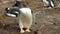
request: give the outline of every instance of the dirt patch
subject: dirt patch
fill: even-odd
[[[42,4],[41,0],[26,0],[25,2],[28,6],[29,7],[32,9],[33,13],[33,24],[31,28],[31,32],[29,33],[25,32],[27,33],[23,33],[25,34],[60,34],[60,8],[56,8],[50,9],[43,8],[43,2]],[[5,16],[4,21],[5,22],[0,23],[0,34],[22,34],[19,32],[18,21],[17,23],[17,18],[14,18]],[[4,0],[6,1],[2,0],[0,2],[0,15],[4,14],[6,12],[5,9],[6,7],[10,7],[14,4],[14,0]],[[58,1],[60,0],[56,0]],[[1,19],[0,18],[0,20],[1,20]]]

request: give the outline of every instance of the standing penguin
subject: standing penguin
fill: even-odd
[[[8,16],[11,16],[12,15],[12,17],[16,15],[17,16],[17,19],[19,23],[19,27],[20,27],[21,31],[19,32],[24,33],[26,31],[26,32],[30,32],[30,28],[32,24],[32,12],[30,8],[26,7],[26,5],[23,3],[22,2],[16,1],[16,3],[13,5],[13,8],[6,8],[7,14]],[[24,31],[23,28],[26,28],[26,30]],[[15,9],[14,7],[16,7]],[[18,15],[18,16],[17,15]]]
[[[55,0],[44,0],[42,1],[48,5],[47,7],[52,8],[56,7],[55,6]]]
[[[21,31],[21,33],[26,32],[22,29],[25,28],[26,28],[26,31],[29,32],[31,31],[29,30],[32,24],[32,14],[31,9],[26,6],[25,4],[18,1],[17,0],[14,6],[21,8],[19,9],[20,11],[20,13],[18,17],[19,25],[19,26],[21,29],[20,33]]]

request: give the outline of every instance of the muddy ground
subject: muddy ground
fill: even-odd
[[[25,3],[26,5],[27,3],[27,6],[31,8],[33,12],[33,23],[31,27],[31,32],[29,33],[26,32],[22,34],[59,34],[60,34],[60,8],[54,8],[50,9],[45,7],[44,6],[41,0],[26,0]],[[6,13],[5,8],[8,7],[12,7],[13,3],[14,5],[14,0],[0,0],[0,34],[21,34],[19,31],[18,22],[17,23],[17,18],[16,18],[5,16],[5,11]],[[57,6],[60,2],[60,0],[56,0],[57,4],[56,2]]]

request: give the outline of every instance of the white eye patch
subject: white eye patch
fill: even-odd
[[[10,10],[10,8],[7,9]]]
[[[7,15],[12,17],[16,17],[16,15],[8,13],[7,14]]]

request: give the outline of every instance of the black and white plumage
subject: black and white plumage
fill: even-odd
[[[18,8],[28,7],[22,2],[16,1],[14,5],[12,6],[15,7],[20,7]]]
[[[47,4],[49,8],[54,8],[55,6],[55,0],[43,0],[43,2]]]
[[[21,29],[20,33],[21,32],[22,33],[26,32],[22,29],[25,28],[27,28],[26,31],[29,32],[31,31],[29,30],[32,24],[32,13],[30,8],[26,7],[27,6],[22,3],[18,1],[12,6],[14,7],[10,8],[6,8],[7,14],[9,16],[14,17],[15,14],[15,18],[18,14],[17,20],[18,18],[19,26]],[[17,8],[14,8],[15,7]]]
[[[20,14],[19,8],[18,7],[8,8],[10,7],[6,8],[6,12],[7,10],[6,15],[8,16],[15,17],[19,16],[17,15]]]

